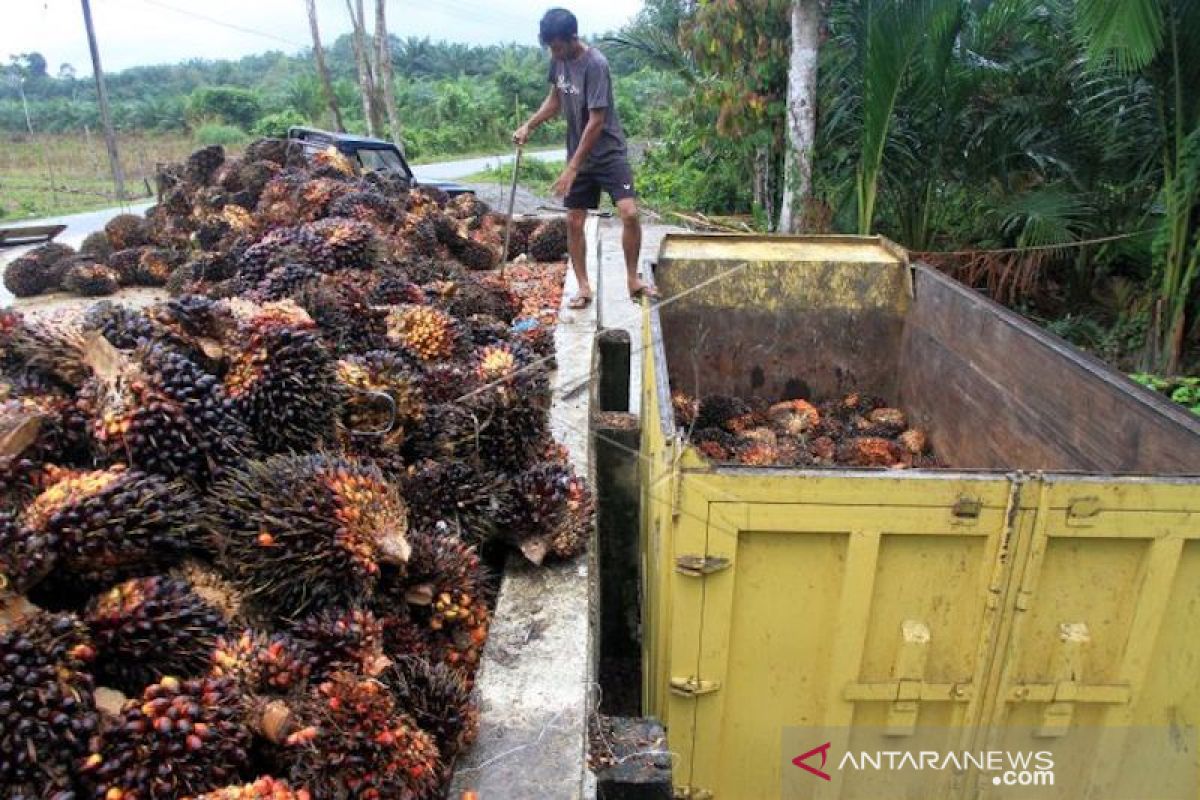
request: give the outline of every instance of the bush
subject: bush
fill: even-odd
[[[201,126],[194,131],[194,138],[199,146],[219,145],[228,146],[244,144],[248,136],[243,130],[235,126],[216,123],[210,123]]]
[[[227,124],[238,126],[247,131],[261,115],[261,103],[254,92],[236,87],[226,86],[201,87],[194,90],[189,98],[188,109],[192,121],[216,118]]]
[[[296,110],[288,108],[281,111],[264,116],[252,126],[251,131],[255,136],[285,138],[289,128],[295,126],[301,126],[309,124],[309,120]]]

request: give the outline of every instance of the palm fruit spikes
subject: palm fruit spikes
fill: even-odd
[[[246,629],[239,633],[225,636],[217,640],[210,658],[210,675],[234,679],[245,692],[255,695],[270,694],[286,694],[304,685],[312,672],[312,657],[289,635],[281,633],[269,634],[251,629]]]
[[[127,701],[117,718],[107,724],[81,767],[84,778],[98,798],[174,798],[205,793],[236,780],[249,762],[250,728],[246,725],[236,685],[231,680],[210,678],[183,680],[169,676],[145,688],[140,698]]]
[[[97,379],[81,396],[95,409],[94,438],[101,451],[128,461],[132,466],[172,477],[184,477],[198,484],[206,484],[226,468],[254,451],[250,434],[218,380],[181,353],[157,344],[143,347],[130,357],[113,349],[103,341],[93,342],[92,346],[109,352],[95,355],[107,363],[97,370]]]
[[[95,653],[85,626],[73,615],[33,612],[5,631],[0,630],[0,783],[7,798],[36,797],[59,798],[76,797],[75,764],[88,754],[89,742],[98,729],[99,719],[93,699],[94,682],[89,669]]]
[[[319,679],[323,679],[338,671],[347,671],[370,677],[379,676],[392,662],[384,653],[383,646],[384,626],[370,610],[356,608],[343,610],[331,609],[311,615],[300,620],[291,627],[291,633],[297,644],[307,652],[313,665],[313,673]]]
[[[295,728],[285,741],[280,757],[289,764],[288,776],[294,784],[307,786],[316,798],[353,798],[357,800],[388,800],[392,798],[422,798],[435,796],[444,775],[438,748],[431,736],[422,730],[412,718],[401,712],[392,693],[380,682],[341,673],[318,685],[295,711]]]
[[[288,617],[310,609],[350,602],[370,592],[383,564],[403,564],[409,557],[407,506],[373,464],[317,454],[302,456],[278,456],[262,461],[252,461],[215,486],[210,496],[209,516],[216,538],[219,564],[248,598]]]
[[[183,484],[118,465],[104,470],[80,471],[49,469],[44,490],[19,514],[18,523],[30,533],[44,535],[57,542],[60,565],[82,576],[111,579],[133,570],[145,570],[177,561],[200,541],[197,523],[197,504],[194,494]]]
[[[409,656],[397,659],[395,666],[383,679],[395,693],[399,705],[407,711],[422,729],[433,736],[445,764],[449,767],[460,753],[475,740],[478,732],[479,716],[470,685],[459,672],[444,664],[433,662],[421,656]]]
[[[248,308],[234,306],[243,317],[236,333],[228,342],[231,354],[223,382],[227,395],[234,400],[236,409],[247,422],[262,448],[268,452],[311,449],[334,435],[341,397],[337,389],[334,357],[323,342],[310,317],[295,304],[286,301],[258,306],[247,304]]]
[[[211,655],[218,638],[227,631],[226,621],[220,612],[202,599],[184,581],[163,576],[127,580],[92,599],[84,618],[95,639],[99,656],[98,669],[105,682],[128,693],[135,693],[164,675],[197,676],[207,671]]]

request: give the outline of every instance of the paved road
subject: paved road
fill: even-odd
[[[511,153],[506,155],[483,157],[415,166],[413,170],[418,180],[453,180],[477,173],[497,165],[510,163],[513,157]],[[554,149],[550,150],[526,152],[523,158],[532,158],[542,161],[566,161],[566,149]]]

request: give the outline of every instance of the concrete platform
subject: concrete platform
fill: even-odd
[[[587,729],[596,704],[594,661],[592,553],[571,561],[534,568],[518,557],[510,557],[478,677],[481,717],[479,739],[459,762],[450,797],[472,789],[484,798],[536,798],[550,800],[596,797],[595,779],[587,768]],[[628,299],[620,244],[621,222],[594,218],[589,221],[589,279],[599,298],[589,309],[573,310],[566,306],[578,287],[569,269],[556,339],[558,368],[554,376],[551,427],[556,439],[566,446],[578,473],[590,476],[589,429],[592,350],[598,317],[608,326],[620,325],[634,332],[635,360],[640,346],[640,307]],[[646,226],[641,261],[653,259],[669,226]],[[640,358],[633,365],[633,379],[640,378]],[[640,380],[631,389],[635,404],[640,392]]]

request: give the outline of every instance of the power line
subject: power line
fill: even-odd
[[[156,0],[140,0],[145,4],[193,18],[232,30],[269,39],[302,49],[310,48],[310,43],[301,43],[267,32],[232,23],[213,17],[186,9],[181,8]]]

